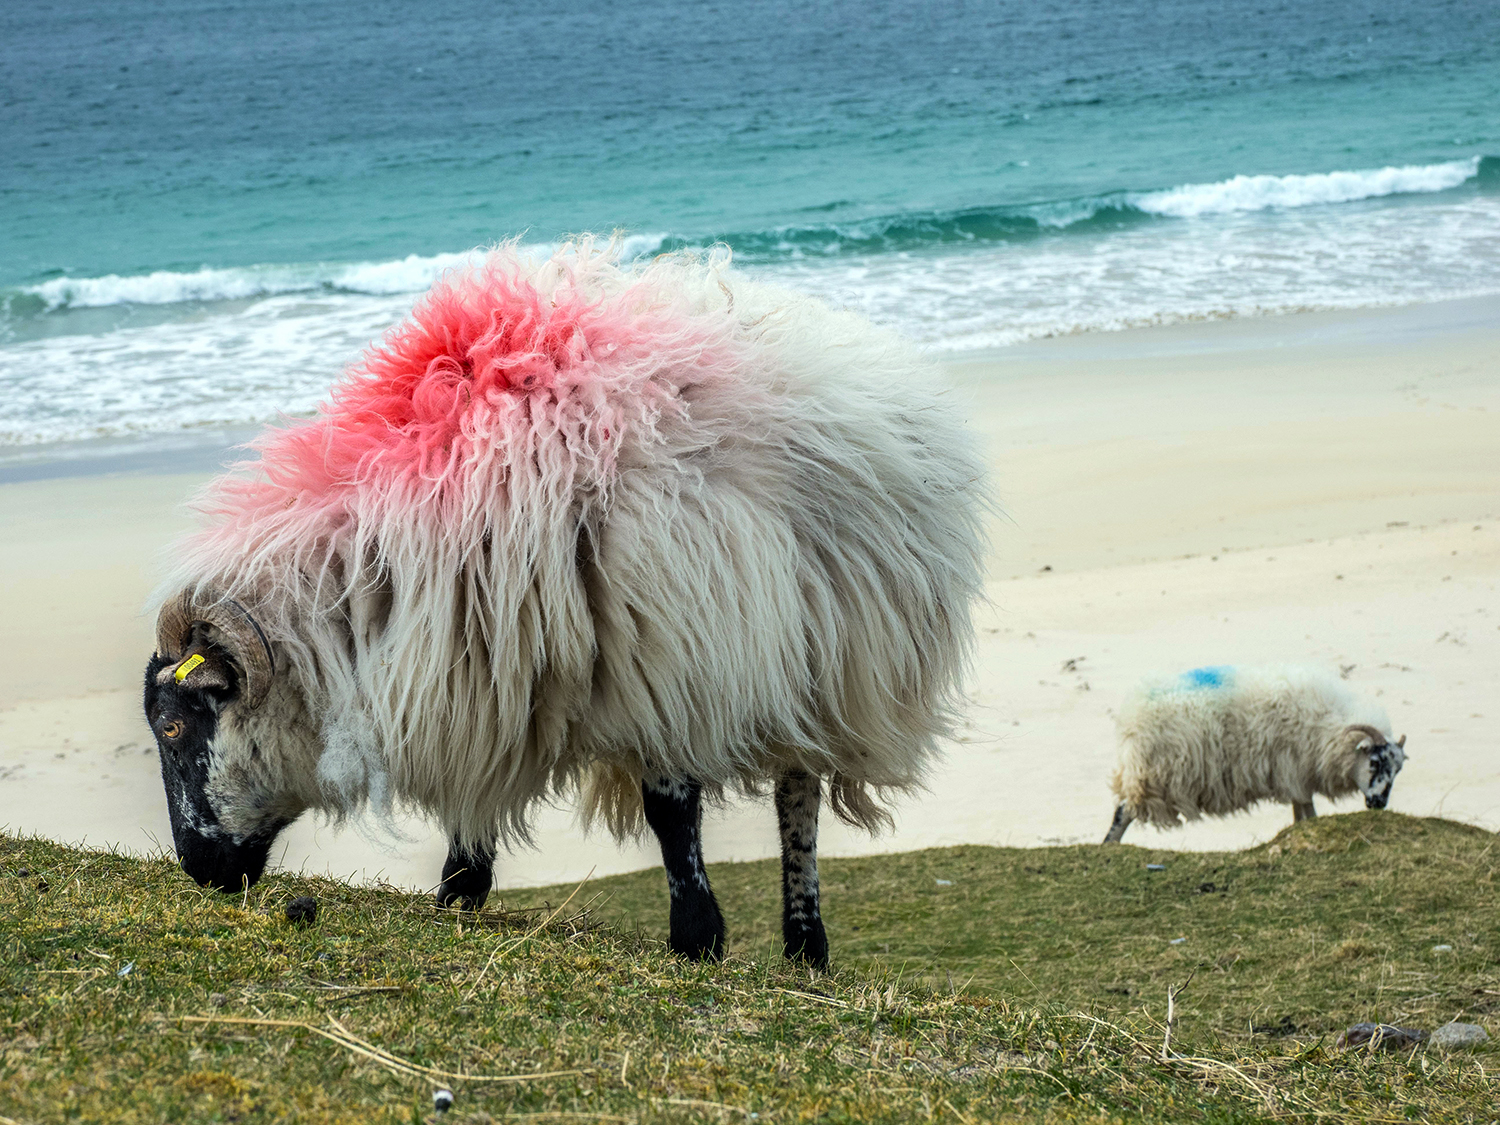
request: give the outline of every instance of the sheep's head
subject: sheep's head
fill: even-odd
[[[1373,726],[1352,725],[1345,732],[1354,742],[1354,749],[1359,759],[1356,771],[1356,782],[1361,793],[1365,796],[1366,806],[1371,809],[1383,809],[1388,802],[1395,776],[1403,767],[1405,759],[1404,747],[1406,739],[1404,735],[1395,742],[1390,742],[1386,735]]]
[[[211,593],[194,597],[189,590],[163,607],[158,617],[156,650],[146,669],[144,707],[157,742],[175,847],[183,869],[200,883],[233,892],[260,878],[274,837],[308,805],[296,783],[299,747],[315,742],[304,703],[257,621],[239,602]]]

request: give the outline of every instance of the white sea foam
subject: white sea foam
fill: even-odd
[[[1179,321],[1314,309],[1368,307],[1500,292],[1500,196],[1476,194],[1347,209],[1335,220],[1315,207],[1232,212],[1185,223],[1137,223],[1084,238],[1055,234],[1018,242],[943,246],[901,253],[821,255],[744,266],[758,276],[854,309],[936,351],[998,347],[1038,337]],[[361,283],[373,292],[331,286],[188,310],[181,317],[96,331],[97,319],[60,309],[53,324],[64,330],[76,315],[81,330],[0,344],[0,446],[19,452],[46,443],[251,425],[311,411],[343,369],[409,309],[426,270],[439,271],[455,254],[382,267]]]
[[[158,271],[143,275],[53,279],[21,290],[42,300],[49,311],[66,308],[93,308],[127,304],[160,305],[190,302],[231,301],[296,293],[341,292],[383,296],[424,292],[446,271],[472,263],[483,255],[482,248],[463,252],[425,256],[413,254],[397,260],[349,264],[323,264],[261,265],[238,268],[205,268],[190,272]],[[667,237],[659,233],[626,236],[622,241],[622,255],[631,258],[658,252]],[[543,258],[556,248],[552,242],[524,245],[523,250]]]
[[[1240,175],[1217,183],[1193,184],[1131,196],[1129,202],[1139,210],[1156,215],[1181,217],[1348,202],[1398,194],[1439,192],[1451,189],[1478,175],[1478,156],[1469,159],[1435,164],[1299,175]]]
[[[1194,320],[1250,316],[1306,310],[1375,307],[1500,292],[1500,197],[1475,196],[1428,203],[1422,207],[1375,206],[1342,216],[1336,223],[1315,209],[1229,213],[1191,224],[1139,224],[1087,239],[1056,236],[1022,243],[942,248],[941,252],[890,254],[790,262],[755,267],[756,274],[856,310],[937,351],[960,351],[1000,347],[1042,337]]]

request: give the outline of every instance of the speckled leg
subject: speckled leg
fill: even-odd
[[[1294,823],[1299,822],[1305,819],[1310,819],[1316,816],[1313,802],[1310,798],[1307,802],[1293,802],[1294,819]]]
[[[820,916],[818,875],[816,853],[820,796],[820,778],[799,770],[786,772],[778,780],[775,791],[775,802],[780,832],[782,868],[784,952],[789,959],[802,959],[818,969],[827,969],[828,947],[825,929]]]
[[[449,852],[442,869],[442,881],[435,895],[438,906],[477,910],[483,906],[492,885],[494,854],[493,847],[482,847],[475,851],[468,851],[461,847],[456,837],[451,837],[449,844]]]
[[[1117,806],[1111,826],[1103,842],[1108,843],[1119,843],[1125,831],[1133,821],[1133,817],[1126,812],[1125,805],[1122,803]]]
[[[692,960],[723,958],[726,928],[704,866],[701,847],[701,788],[697,783],[658,775],[642,781],[642,790],[645,818],[660,843],[670,896],[670,945],[674,951]]]

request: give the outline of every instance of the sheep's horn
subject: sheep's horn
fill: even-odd
[[[1377,746],[1387,744],[1387,736],[1375,727],[1364,724],[1352,724],[1346,728],[1346,733],[1360,733],[1369,736]]]
[[[201,622],[213,626],[227,637],[231,655],[245,673],[244,701],[251,707],[258,705],[268,691],[275,668],[275,659],[268,641],[258,622],[239,602],[211,589],[196,597],[190,588],[162,606],[157,621],[157,654],[170,658],[181,655],[190,642],[194,624]]]

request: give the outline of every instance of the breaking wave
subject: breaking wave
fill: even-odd
[[[741,262],[771,265],[810,257],[879,254],[955,245],[1022,241],[1052,232],[1120,229],[1158,220],[1345,203],[1399,194],[1442,192],[1494,176],[1495,157],[1477,157],[1435,164],[1282,176],[1240,175],[1223,181],[1146,191],[1120,191],[1076,199],[949,210],[914,211],[753,231],[688,235],[638,234],[623,239],[623,253],[628,258],[722,242],[730,245]],[[142,275],[53,279],[14,290],[3,296],[3,309],[12,316],[128,304],[151,305],[238,300],[301,293],[344,293],[385,296],[423,292],[444,272],[474,260],[475,250],[355,264],[302,264],[200,269],[192,272],[158,271]],[[527,247],[545,256],[554,244],[538,242]]]

